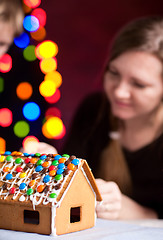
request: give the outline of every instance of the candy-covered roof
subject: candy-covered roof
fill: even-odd
[[[10,200],[24,202],[32,202],[33,206],[41,204],[46,205],[51,204],[57,207],[62,198],[63,194],[66,189],[63,185],[69,186],[76,173],[78,169],[82,168],[86,177],[94,191],[98,201],[102,200],[99,192],[95,183],[94,178],[85,160],[79,159],[74,156],[70,156],[66,154],[62,155],[56,154],[42,154],[38,153],[34,154],[30,154],[17,152],[12,152],[6,151],[5,153],[0,155],[0,200]]]

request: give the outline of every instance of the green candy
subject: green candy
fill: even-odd
[[[57,166],[59,164],[58,160],[54,160],[51,165]]]
[[[38,160],[36,164],[37,165],[41,165],[43,162],[43,160]]]
[[[66,157],[69,158],[71,156],[67,154],[63,154],[62,157]]]
[[[7,156],[6,159],[8,162],[12,161],[13,159],[13,157],[11,156]]]
[[[57,181],[61,179],[62,179],[62,175],[60,174],[59,174],[55,176],[55,180],[57,180]]]
[[[39,153],[35,153],[35,155],[36,157],[40,157],[42,155]]]
[[[21,158],[17,158],[15,161],[16,164],[21,164],[22,163],[22,159]]]
[[[56,198],[57,196],[57,194],[55,193],[51,193],[50,196],[50,198]]]
[[[35,191],[31,188],[29,188],[26,193],[27,193],[28,196],[33,194],[33,191]]]

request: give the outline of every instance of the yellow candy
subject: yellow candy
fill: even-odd
[[[26,173],[20,173],[19,177],[21,178],[25,178],[26,177]]]
[[[0,156],[0,162],[4,162],[5,158],[5,156]]]

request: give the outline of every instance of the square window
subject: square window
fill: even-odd
[[[81,218],[81,207],[73,207],[75,208],[71,208],[70,211],[70,223],[80,222]]]
[[[38,225],[39,223],[39,212],[37,211],[24,210],[24,223],[34,224]]]

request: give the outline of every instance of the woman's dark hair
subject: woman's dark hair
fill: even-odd
[[[109,61],[111,61],[119,56],[123,53],[129,51],[135,50],[136,51],[142,51],[150,53],[155,55],[156,56],[163,62],[163,17],[159,16],[151,16],[153,17],[149,17],[141,18],[131,22],[124,27],[117,35],[112,46],[110,54]]]

